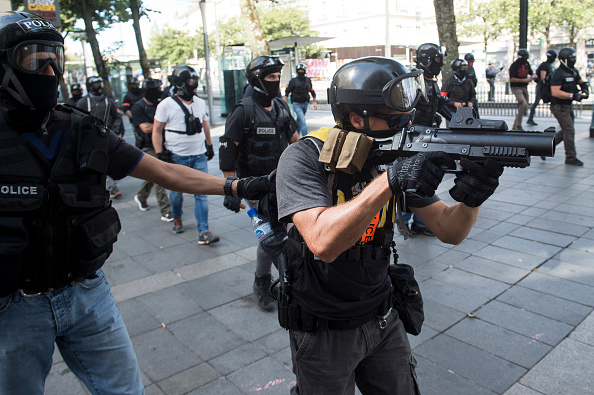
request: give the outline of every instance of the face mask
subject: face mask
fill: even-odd
[[[299,78],[304,78],[306,73],[304,72],[306,71],[298,71],[297,74]]]
[[[569,69],[573,69],[575,65],[576,61],[576,58],[571,57],[567,59],[567,66]]]
[[[198,83],[196,82],[192,84],[188,84],[186,81],[181,89],[178,89],[177,94],[183,99],[189,101],[191,101],[194,95],[194,91],[198,88]]]
[[[279,94],[280,90],[280,81],[270,81],[262,80],[263,88],[269,93],[267,94],[258,91],[260,89],[254,89],[254,100],[259,104],[265,107],[270,106],[273,99]]]
[[[156,104],[160,98],[162,94],[162,92],[158,89],[147,89],[145,96],[146,100],[154,104]]]
[[[47,112],[53,109],[57,105],[58,97],[58,78],[55,76],[42,75],[38,74],[30,75],[21,73],[15,70],[15,75],[18,79],[36,111],[41,112]]]
[[[465,69],[460,69],[455,73],[460,79],[464,79],[465,78],[467,74],[467,70]]]

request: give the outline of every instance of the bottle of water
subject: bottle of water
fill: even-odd
[[[256,236],[265,253],[271,258],[274,264],[278,267],[278,259],[282,251],[287,238],[286,234],[278,235],[272,230],[270,223],[266,217],[258,213],[256,208],[251,208],[247,213],[250,218]]]

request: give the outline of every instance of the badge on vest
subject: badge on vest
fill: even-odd
[[[273,127],[258,127],[256,131],[257,134],[260,135],[274,135],[275,133],[275,128]]]
[[[573,82],[575,80],[574,77],[567,77],[566,76],[565,81],[569,82]]]

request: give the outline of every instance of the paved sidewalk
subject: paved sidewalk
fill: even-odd
[[[425,302],[426,321],[420,336],[410,338],[418,364],[417,375],[423,395],[473,395],[594,394],[594,229],[594,139],[588,138],[589,118],[576,120],[578,157],[586,164],[582,169],[565,165],[563,147],[559,145],[556,157],[542,161],[537,157],[527,169],[506,169],[496,194],[483,205],[478,221],[467,239],[458,246],[446,245],[431,237],[414,236],[407,241],[396,239],[400,260],[415,267]],[[287,332],[278,326],[276,315],[258,310],[252,288],[255,266],[256,240],[245,212],[235,214],[222,207],[223,197],[209,197],[211,230],[222,238],[218,244],[199,247],[191,195],[184,195],[184,234],[173,235],[170,224],[161,221],[154,193],[148,200],[151,210],[140,212],[133,198],[142,181],[130,178],[118,182],[124,197],[113,202],[121,218],[122,230],[112,255],[104,268],[136,350],[147,394],[244,394],[255,393],[288,394],[293,381]],[[87,393],[56,352],[53,366],[46,385],[46,394],[55,395]],[[309,111],[307,115],[309,129],[333,124],[330,111]],[[453,203],[447,192],[453,184],[453,176],[447,175],[438,192],[447,203]],[[537,118],[538,130],[557,125],[553,118]],[[224,120],[217,117],[213,135],[222,135]],[[209,164],[212,173],[220,175],[217,156]]]

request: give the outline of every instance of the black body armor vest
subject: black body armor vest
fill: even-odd
[[[421,99],[416,106],[415,118],[412,124],[421,125],[433,127],[434,117],[438,109],[440,92],[439,86],[436,81],[425,79],[425,84],[428,103]]]
[[[302,79],[298,77],[295,79],[295,83],[291,98],[292,102],[297,102],[301,103],[309,101],[309,92],[311,89],[311,83],[308,77]]]
[[[391,198],[376,216],[361,239],[352,247],[344,252],[333,262],[327,263],[320,260],[309,251],[295,225],[291,227],[288,234],[289,240],[285,248],[292,279],[292,295],[297,304],[310,313],[328,320],[355,320],[365,316],[374,311],[386,301],[391,289],[391,281],[388,275],[388,269],[390,261],[390,247],[393,237],[395,206],[395,198]],[[375,168],[365,168],[360,172],[350,175],[340,172],[333,173],[326,172],[328,179],[328,187],[332,192],[333,205],[345,203],[360,193],[378,174]],[[315,138],[307,137],[306,140],[312,140],[321,149],[323,142]]]
[[[291,116],[287,105],[281,98],[274,98],[273,103],[274,113],[269,112],[260,106],[253,103],[252,96],[242,99],[239,105],[243,105],[246,119],[243,138],[238,147],[239,152],[236,163],[236,169],[239,177],[256,176],[266,175],[276,169],[282,152],[288,147],[288,141],[293,132],[291,128]]]
[[[578,92],[578,84],[579,80],[578,73],[573,70],[575,69],[569,70],[563,69],[561,66],[554,71],[554,73],[558,73],[562,76],[561,90],[565,92],[572,93]],[[574,99],[562,99],[552,96],[551,99],[551,104],[560,104],[571,105],[573,100]]]
[[[0,144],[2,148],[0,159],[0,298],[20,289],[41,292],[59,288],[82,279],[99,269],[110,254],[121,227],[117,213],[112,207],[105,184],[108,161],[108,148],[109,132],[97,119],[74,109],[58,107],[58,111],[62,110],[71,113],[70,124],[48,179],[37,161],[24,143],[19,133],[12,128],[4,117],[0,115]]]

